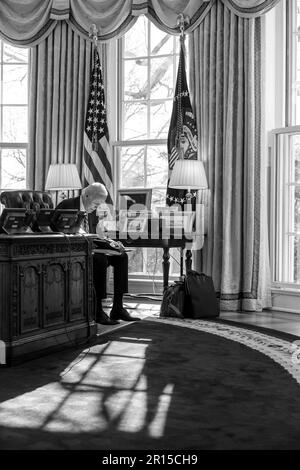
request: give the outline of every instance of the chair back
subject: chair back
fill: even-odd
[[[44,191],[22,190],[15,190],[11,191],[5,191],[1,193],[0,198],[0,202],[7,208],[24,208],[38,212],[42,208],[53,208],[54,206],[50,193]]]

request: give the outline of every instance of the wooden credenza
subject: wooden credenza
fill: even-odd
[[[93,297],[92,242],[82,236],[54,234],[51,235],[0,235],[0,340],[5,343],[6,351],[6,363],[10,365],[31,358],[68,346],[77,344],[96,336],[96,325],[94,319]]]

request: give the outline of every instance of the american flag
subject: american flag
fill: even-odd
[[[181,44],[177,78],[171,119],[168,136],[168,154],[169,180],[172,170],[181,151],[184,159],[197,159],[197,152],[198,146],[196,122],[191,105],[186,76],[184,48],[184,39],[181,37]],[[176,203],[184,204],[186,191],[176,189],[167,187],[167,204],[170,205]]]
[[[102,75],[102,71],[98,51],[94,46],[93,68],[91,77],[89,98],[88,103],[85,123],[84,142],[84,155],[83,168],[84,172],[85,186],[95,182],[99,182],[105,185],[108,192],[106,203],[113,204],[112,164],[112,160],[111,151],[109,143],[109,135],[107,123],[104,90]]]

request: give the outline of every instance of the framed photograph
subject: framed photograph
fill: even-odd
[[[148,222],[149,218],[148,215],[148,211],[141,212],[139,211],[122,211],[122,214],[120,218],[121,232],[126,232],[129,234],[136,234],[136,235],[148,232]]]
[[[130,210],[138,211],[147,210],[149,211],[151,207],[152,189],[145,189],[130,189],[118,190],[118,209],[127,211]]]

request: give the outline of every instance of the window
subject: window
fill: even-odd
[[[0,144],[0,189],[26,188],[26,165],[28,109],[28,49],[14,47],[0,40]]]
[[[165,201],[168,171],[167,139],[172,108],[179,54],[179,38],[163,32],[156,27],[144,16],[140,16],[134,25],[119,42],[119,71],[120,83],[118,104],[120,120],[117,133],[118,139],[114,146],[115,160],[117,166],[118,182],[118,189],[139,188],[152,188],[152,208],[165,205]],[[133,252],[129,265],[131,274],[154,276],[161,274],[161,254],[154,249],[138,249]],[[176,261],[172,262],[170,274],[179,272],[177,250],[171,250],[171,256],[176,257]]]
[[[285,78],[286,90],[285,116],[282,117],[286,124],[284,128],[276,129],[272,132],[273,136],[271,166],[271,255],[273,279],[275,284],[282,284],[300,288],[300,0],[290,0],[285,3],[286,7],[286,18],[287,40],[284,49],[287,73]]]
[[[300,124],[300,0],[292,0],[287,4],[288,10],[287,22],[288,38],[287,46],[288,50],[287,58],[288,58],[287,94],[288,100],[287,104],[288,108],[288,113],[287,120],[289,125],[295,125]]]
[[[276,228],[273,238],[273,278],[275,282],[300,285],[300,128],[298,125],[298,130],[289,127],[274,132],[274,143],[276,159],[273,166],[274,172],[272,177],[273,187],[272,193],[275,197],[272,199],[273,211],[273,224]]]

